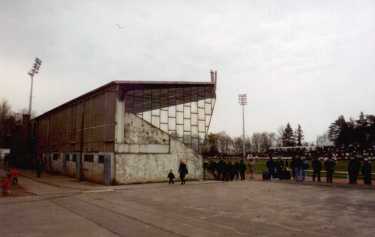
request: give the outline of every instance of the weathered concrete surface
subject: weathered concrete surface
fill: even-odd
[[[115,144],[115,158],[116,167],[115,178],[118,183],[158,182],[167,180],[167,174],[171,168],[178,177],[178,167],[181,160],[186,161],[189,170],[188,179],[203,179],[203,164],[202,157],[181,142],[173,138],[168,134],[160,129],[155,127],[133,114],[125,113],[125,144]]]
[[[363,236],[374,236],[375,230],[375,192],[371,190],[348,188],[340,188],[306,185],[264,182],[247,182],[216,183],[206,184],[189,183],[183,186],[179,185],[156,184],[123,186],[119,190],[108,192],[83,192],[76,194],[49,197],[39,196],[28,199],[20,198],[19,201],[4,199],[0,199],[0,236],[141,236],[294,236],[338,236],[342,237]]]

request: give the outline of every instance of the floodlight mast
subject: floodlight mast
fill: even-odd
[[[245,144],[245,121],[244,108],[246,104],[247,106],[247,95],[245,94],[239,94],[238,99],[239,97],[239,103],[242,107],[242,125],[243,133],[242,140],[243,150],[242,155],[244,160],[246,155]]]
[[[28,73],[29,77],[30,75],[31,81],[30,93],[29,102],[29,106],[28,113],[31,119],[32,106],[33,88],[33,81],[34,75],[38,73],[42,62],[39,58],[35,58],[35,60],[33,66],[29,72]]]

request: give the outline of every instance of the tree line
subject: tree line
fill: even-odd
[[[294,131],[290,123],[287,123],[285,127],[281,126],[277,135],[275,132],[259,132],[253,133],[250,138],[249,136],[245,137],[245,153],[264,153],[268,151],[271,147],[292,146],[298,146],[307,145],[304,141],[304,136],[302,128],[299,124]],[[207,139],[206,144],[202,152],[205,155],[214,155],[218,154],[237,155],[242,154],[243,148],[243,137],[230,137],[227,133],[223,132],[217,133],[209,133]]]
[[[328,138],[337,146],[343,146],[356,145],[362,147],[367,147],[375,145],[375,116],[370,114],[366,116],[362,111],[357,119],[350,118],[349,121],[345,119],[343,115],[341,115],[329,126],[328,133]]]

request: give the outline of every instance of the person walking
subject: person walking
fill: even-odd
[[[181,185],[184,185],[185,183],[185,178],[188,173],[188,171],[186,163],[184,161],[180,161],[180,163],[178,171],[180,175]]]
[[[371,176],[372,171],[371,162],[367,159],[369,158],[365,158],[364,161],[362,168],[362,173],[364,181],[364,184],[369,185],[373,184],[372,183],[372,174]]]
[[[170,170],[167,177],[168,177],[169,181],[169,184],[174,184],[175,175],[174,174],[172,169],[170,169]]]
[[[315,156],[312,162],[313,174],[312,178],[314,183],[316,180],[317,178],[317,182],[321,182],[321,174],[322,164],[320,160],[316,157]]]

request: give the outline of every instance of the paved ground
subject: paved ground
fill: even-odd
[[[148,236],[302,236],[375,236],[375,191],[370,189],[293,184],[287,183],[250,181],[223,183],[219,182],[189,183],[184,186],[179,185],[157,184],[118,186],[113,189],[99,185],[86,189],[87,185],[74,184],[74,188],[56,186],[22,177],[20,181],[32,195],[20,197],[0,198],[0,236]]]

